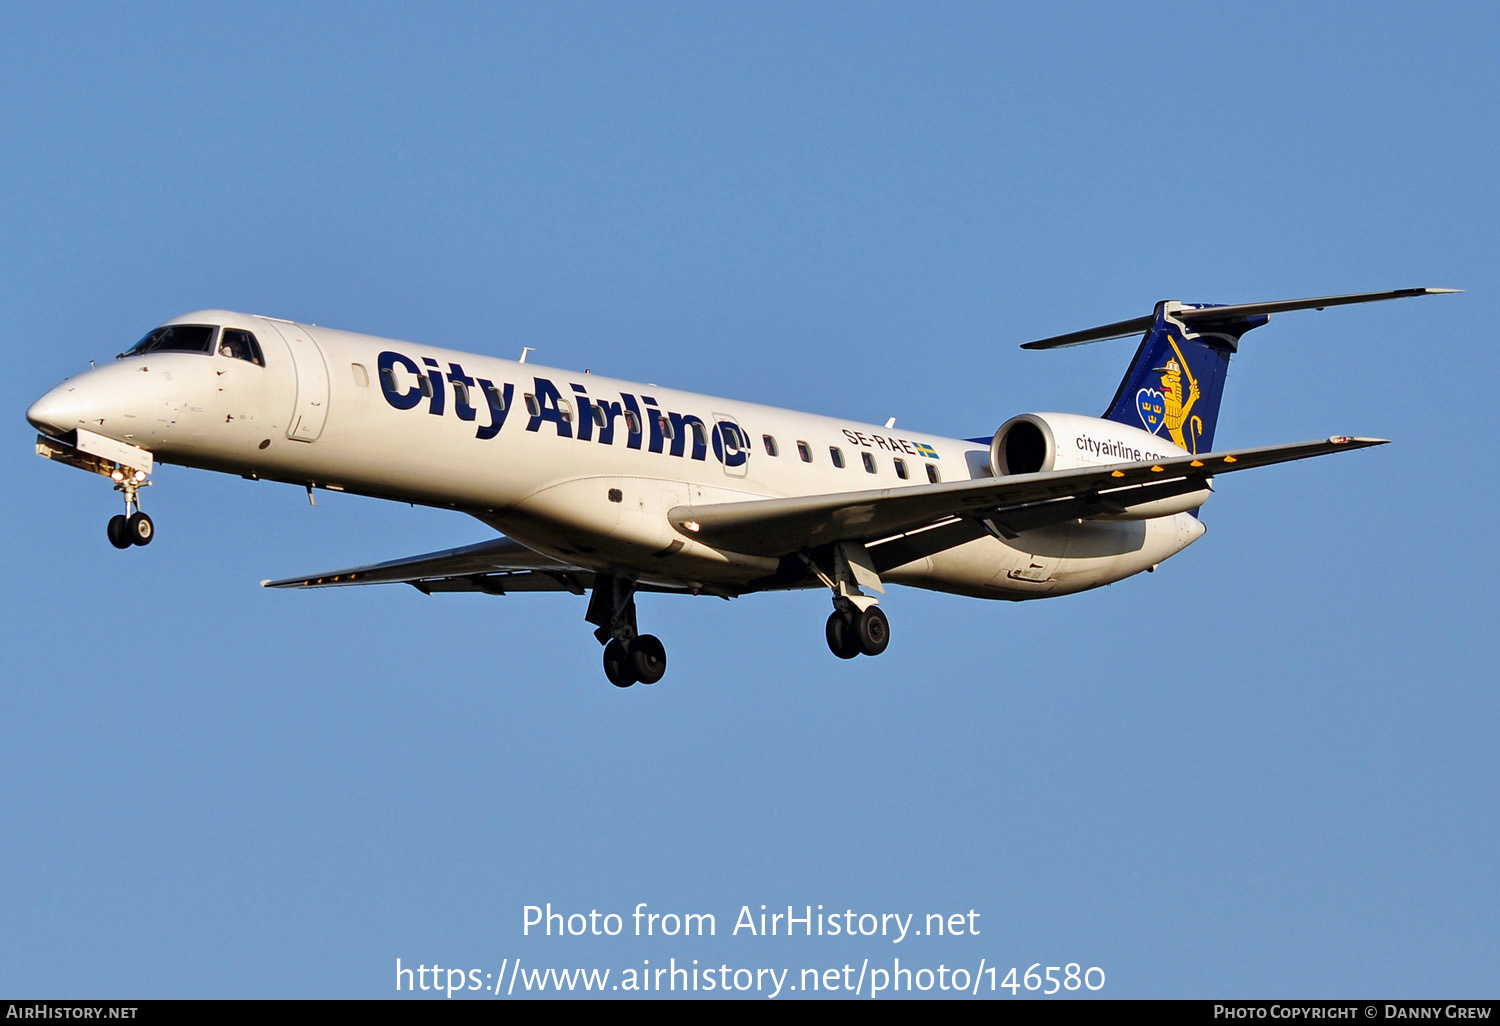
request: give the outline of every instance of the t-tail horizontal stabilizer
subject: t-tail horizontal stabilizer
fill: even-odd
[[[1464,290],[1445,288],[1411,288],[1398,290],[1223,306],[1185,306],[1174,314],[1186,326],[1270,316],[1271,314],[1393,299],[1427,295],[1460,293]],[[1157,319],[1153,314],[1025,343],[1020,348],[1034,350],[1052,349],[1130,336],[1142,333],[1151,328]]]

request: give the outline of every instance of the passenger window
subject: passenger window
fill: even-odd
[[[601,428],[607,427],[608,422],[608,417],[603,407],[595,404],[592,408],[592,414],[595,425]]]
[[[540,405],[535,395],[531,393],[525,393],[524,398],[525,406],[530,416],[534,418],[540,416]]]
[[[566,399],[557,399],[557,406],[559,415],[563,423],[571,423],[573,418],[573,412],[571,402]]]
[[[656,419],[661,435],[663,439],[672,439],[674,436],[672,425],[668,417],[662,414],[657,414]]]
[[[727,423],[721,423],[721,432],[724,442],[725,453],[733,454],[738,453],[748,447],[743,444],[743,438],[737,426]]]
[[[355,384],[360,387],[366,387],[369,383],[369,379],[367,371],[365,367],[358,363],[352,363],[351,368]]]
[[[876,467],[874,458],[871,453],[865,452],[861,454],[863,464],[867,472],[872,474],[876,473]]]
[[[763,442],[766,453],[770,456],[775,457],[779,455],[779,450],[776,441],[773,436],[768,435],[763,435]]]
[[[472,406],[469,400],[469,394],[467,385],[462,381],[452,380],[456,402],[461,405],[468,406]]]
[[[693,445],[695,449],[706,448],[707,442],[704,425],[696,420],[692,420],[688,422],[693,436]]]
[[[263,366],[261,350],[253,334],[244,330],[224,328],[218,352],[223,355],[243,360],[258,366]]]
[[[484,387],[490,402],[495,409],[503,412],[506,408],[504,394],[499,386],[490,383]]]
[[[899,478],[903,480],[908,479],[908,471],[906,463],[903,459],[897,458],[893,460],[896,472]]]
[[[629,434],[640,436],[641,432],[641,423],[639,418],[635,411],[630,410],[626,410],[624,415]]]
[[[810,446],[807,442],[798,440],[797,446],[800,457],[805,462],[811,463],[814,460]]]
[[[940,476],[937,468],[932,463],[927,463],[926,468],[927,476],[930,482],[935,484],[940,482]]]
[[[845,466],[843,454],[840,448],[835,446],[830,446],[829,450],[832,462],[835,467],[841,469]]]

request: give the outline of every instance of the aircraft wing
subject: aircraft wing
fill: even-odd
[[[593,584],[593,573],[537,553],[508,538],[502,537],[480,543],[373,564],[315,574],[261,582],[264,587],[289,588],[311,588],[388,583],[406,583],[428,594],[435,592],[474,591],[497,595],[509,592],[566,591],[582,594]]]
[[[999,533],[1009,534],[1110,511],[1116,508],[1199,490],[1212,476],[1386,443],[1383,439],[1335,436],[1328,439],[1096,467],[875,490],[678,507],[669,511],[669,521],[684,535],[725,550],[765,556],[782,556],[821,545],[845,541],[874,542],[933,528],[940,530],[960,522],[971,532],[950,542],[954,545],[987,529],[975,526],[986,520]]]

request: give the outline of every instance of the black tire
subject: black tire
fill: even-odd
[[[629,648],[631,665],[637,678],[643,683],[649,685],[658,682],[666,672],[667,660],[665,648],[658,638],[650,634],[636,637]]]
[[[130,547],[133,543],[130,536],[126,517],[122,514],[117,514],[108,520],[107,529],[107,536],[112,545],[118,549],[125,549]]]
[[[143,546],[149,544],[154,536],[154,525],[150,517],[144,513],[138,511],[129,517],[127,523],[127,531],[129,539],[133,544]]]
[[[612,639],[605,647],[603,655],[604,672],[610,683],[619,688],[631,687],[637,680],[629,653],[623,644],[618,639]]]
[[[830,615],[825,628],[826,639],[831,652],[840,659],[852,659],[861,652],[850,621],[841,612],[835,611]]]
[[[888,620],[878,606],[871,606],[859,614],[854,623],[854,631],[860,651],[869,656],[877,656],[885,650],[889,642],[890,632]]]

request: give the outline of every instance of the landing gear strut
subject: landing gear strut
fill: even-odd
[[[627,579],[601,574],[597,576],[585,620],[596,625],[595,637],[604,645],[603,664],[606,678],[617,687],[626,688],[636,683],[655,684],[666,672],[666,651],[660,640],[652,635],[638,634],[634,599],[635,583]]]

